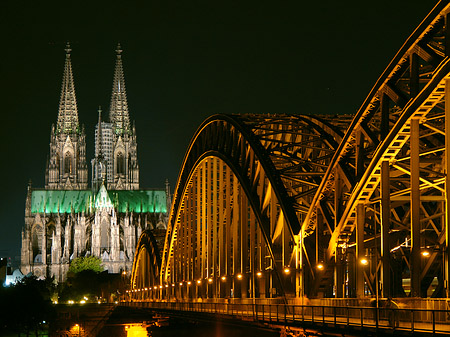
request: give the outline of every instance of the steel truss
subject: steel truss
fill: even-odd
[[[218,115],[210,117],[197,130],[185,156],[176,187],[166,236],[159,277],[153,279],[153,286],[160,290],[153,297],[201,298],[298,296],[323,297],[369,297],[374,296],[449,297],[449,220],[447,198],[449,191],[446,129],[450,121],[446,115],[450,109],[450,29],[446,28],[450,6],[446,0],[438,4],[405,43],[377,82],[360,109],[354,116],[246,115]]]
[[[314,281],[314,286],[309,288],[311,295],[362,297],[366,295],[397,296],[444,296],[445,285],[449,278],[448,269],[447,183],[446,178],[447,167],[445,125],[448,120],[445,116],[447,109],[445,99],[446,83],[450,69],[447,55],[450,48],[450,34],[447,25],[449,6],[447,1],[439,3],[405,43],[376,84],[353,120],[320,185],[302,227],[301,233],[305,246],[317,246],[308,252],[317,266],[321,260],[326,266],[325,270],[317,270],[313,264],[307,266],[307,278]],[[420,256],[425,249],[429,250],[429,256],[426,260]],[[361,265],[361,260],[369,264],[366,268]]]

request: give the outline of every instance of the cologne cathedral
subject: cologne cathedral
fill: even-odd
[[[67,44],[61,95],[56,125],[52,125],[50,139],[50,150],[45,175],[45,188],[33,188],[29,184],[26,198],[25,223],[22,233],[21,270],[24,274],[32,273],[38,277],[54,277],[56,281],[63,281],[67,273],[70,261],[80,256],[96,256],[101,258],[105,269],[112,274],[131,271],[137,240],[144,229],[151,229],[158,244],[162,244],[165,232],[170,204],[170,191],[167,181],[164,189],[140,189],[135,127],[130,122],[122,62],[122,51],[119,44],[116,50],[116,60],[108,122],[102,121],[101,110],[98,111],[99,117],[95,132],[95,155],[91,162],[92,166],[91,185],[88,184],[88,168],[86,160],[86,150],[85,129],[79,123],[71,60],[71,47]]]

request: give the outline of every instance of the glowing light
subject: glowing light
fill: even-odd
[[[149,288],[145,288],[145,291],[149,290],[147,289]]]
[[[201,280],[197,280],[197,284],[201,285],[199,284],[201,284]]]
[[[188,281],[187,284],[190,285],[191,285],[191,281]]]
[[[101,304],[101,302],[99,301],[96,303]]]
[[[222,276],[221,279],[222,281],[226,281],[226,276]]]
[[[260,271],[259,270],[256,274],[257,277],[260,278],[262,277],[262,272]]]
[[[172,286],[173,287],[176,285],[173,283]]]
[[[290,270],[287,266],[285,269],[284,267],[284,273],[286,274],[290,274]]]
[[[421,252],[422,256],[425,257],[429,257],[430,256],[430,252],[426,250],[425,250]]]
[[[211,279],[210,277],[208,280],[208,283],[212,283],[213,281],[212,277]]]
[[[367,258],[363,258],[360,260],[361,264],[366,265],[368,265],[369,262]]]
[[[166,283],[165,287],[167,288],[168,286]]]
[[[236,275],[237,279],[240,280],[243,278],[243,275],[239,273],[239,274]]]
[[[161,289],[164,287],[161,285],[158,287]]]
[[[81,304],[85,304],[87,302],[85,300],[81,300],[80,303]]]
[[[140,324],[134,324],[125,326],[126,334],[127,337],[147,337],[148,335],[146,327],[145,327]]]
[[[74,301],[72,300],[68,300],[68,304],[74,304]]]
[[[179,286],[182,286],[184,284],[181,282],[180,281]]]
[[[317,266],[317,269],[322,270],[324,269],[324,265],[321,263],[320,262]]]

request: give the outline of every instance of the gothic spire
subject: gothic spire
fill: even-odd
[[[116,60],[114,77],[111,101],[110,108],[110,121],[113,125],[113,129],[114,133],[118,135],[128,133],[130,133],[130,127],[128,105],[126,96],[125,83],[121,56],[122,50],[119,42],[116,51]]]
[[[67,43],[65,51],[66,51],[66,55],[61,94],[59,108],[57,124],[56,133],[71,133],[78,132],[79,128],[77,106],[75,92],[70,54],[71,50],[69,42]]]

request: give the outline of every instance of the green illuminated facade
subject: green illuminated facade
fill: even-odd
[[[44,213],[48,214],[55,213],[94,213],[100,204],[98,202],[99,196],[89,190],[32,190],[31,197],[31,213]],[[120,213],[132,212],[135,213],[167,213],[167,200],[165,190],[115,190],[111,191],[107,191],[108,197],[116,211]]]
[[[119,44],[116,50],[116,63],[108,122],[103,122],[99,111],[99,119],[95,134],[95,157],[92,161],[92,176],[91,189],[88,188],[88,175],[85,155],[86,151],[84,127],[79,125],[70,53],[71,49],[67,46],[60,103],[56,125],[52,126],[50,141],[50,153],[45,176],[45,188],[33,188],[29,184],[26,201],[25,222],[22,234],[21,269],[24,274],[32,273],[38,277],[54,276],[57,281],[64,281],[71,260],[77,257],[93,255],[102,258],[104,268],[113,274],[131,270],[137,241],[143,230],[151,229],[159,245],[163,244],[171,201],[168,181],[163,189],[141,189],[139,185],[139,166],[137,158],[137,147],[135,126],[130,123],[122,63],[122,51]]]

